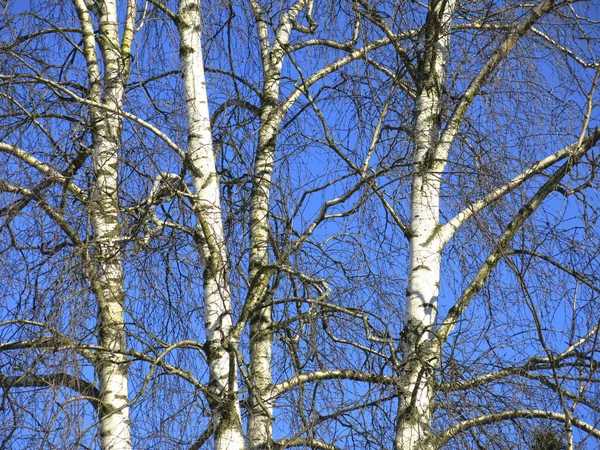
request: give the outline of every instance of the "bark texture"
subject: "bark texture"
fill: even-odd
[[[431,437],[432,399],[432,378],[435,359],[431,353],[430,343],[437,314],[441,269],[441,256],[443,245],[438,235],[439,219],[440,185],[445,163],[445,155],[441,154],[437,147],[440,134],[442,104],[449,50],[449,32],[455,1],[435,0],[430,3],[425,25],[425,46],[416,74],[418,91],[414,111],[414,148],[411,205],[409,280],[406,303],[407,316],[404,337],[404,367],[398,394],[399,406],[396,427],[395,449],[429,448],[422,443]]]
[[[260,284],[269,281],[269,277],[259,283],[259,279],[265,279],[264,275],[269,262],[269,215],[270,197],[277,138],[283,114],[279,104],[281,70],[286,54],[284,49],[288,42],[295,18],[305,6],[305,2],[300,0],[289,11],[281,15],[274,42],[270,45],[265,21],[259,6],[255,1],[253,6],[261,43],[264,83],[260,116],[260,125],[254,169],[250,217],[250,289],[265,290]],[[252,310],[250,317],[250,354],[251,360],[250,375],[252,382],[250,397],[250,413],[248,425],[248,439],[250,448],[271,448],[273,412],[275,400],[271,394],[272,380],[272,344],[273,338],[271,297],[268,288],[255,305],[248,305]]]
[[[409,282],[407,291],[406,324],[404,332],[404,361],[398,393],[399,405],[396,426],[395,449],[434,449],[441,445],[431,428],[433,401],[433,378],[441,357],[441,349],[453,325],[442,324],[440,330],[437,321],[438,299],[441,274],[441,260],[443,248],[460,224],[450,223],[442,226],[439,217],[441,183],[450,147],[459,129],[467,110],[491,74],[537,20],[553,8],[553,0],[545,0],[533,7],[527,16],[513,27],[505,39],[497,48],[465,91],[442,131],[443,112],[451,29],[456,4],[454,0],[431,0],[424,28],[424,45],[414,77],[417,85],[417,94],[414,110],[414,149],[411,203]],[[503,246],[508,244],[526,218],[522,217],[517,228],[510,223]],[[455,314],[459,309],[455,306],[444,322],[458,318]],[[469,299],[473,296],[466,291],[456,305],[461,306],[465,294]],[[502,252],[497,249],[489,257],[498,259]],[[480,289],[485,278],[474,281]]]
[[[232,450],[245,448],[238,397],[237,365],[234,352],[225,346],[232,328],[232,317],[230,291],[227,275],[227,259],[220,206],[219,179],[216,171],[201,44],[201,15],[199,2],[192,0],[179,0],[178,28],[180,36],[180,51],[188,125],[188,140],[187,161],[192,175],[195,194],[195,206],[200,249],[204,270],[204,324],[206,332],[206,346],[210,371],[209,386],[211,390],[210,402],[215,429],[214,448]]]
[[[96,39],[93,33],[92,18],[85,4],[76,0],[75,4],[82,26],[90,87],[90,99],[105,106],[107,109],[91,108],[93,143],[94,184],[91,200],[91,215],[94,239],[91,260],[93,265],[92,284],[98,303],[98,344],[102,349],[97,356],[96,368],[99,381],[100,412],[99,423],[100,446],[104,450],[131,450],[128,380],[128,365],[125,354],[126,349],[124,315],[125,294],[121,250],[121,226],[119,216],[118,188],[119,154],[123,126],[121,117],[115,112],[122,110],[124,90],[127,77],[124,61],[128,56],[129,46],[122,47],[120,43],[116,2],[109,0],[97,3],[96,15],[99,25],[99,33]],[[99,58],[96,52],[96,43],[100,49],[104,70],[103,79],[100,78]]]

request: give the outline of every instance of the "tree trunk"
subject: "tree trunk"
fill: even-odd
[[[237,366],[234,352],[224,347],[232,328],[232,317],[230,291],[227,275],[227,258],[221,211],[218,175],[216,171],[201,44],[201,17],[199,3],[194,0],[179,0],[178,28],[180,35],[180,50],[188,124],[188,159],[196,197],[196,215],[200,249],[204,270],[204,320],[210,377],[209,385],[212,392],[210,401],[215,429],[214,448],[232,450],[244,448],[244,441],[238,395]]]
[[[272,370],[271,366],[272,350],[272,313],[271,296],[268,294],[259,301],[250,317],[250,356],[251,360],[250,373],[251,382],[250,391],[250,413],[248,427],[248,436],[250,448],[268,448],[271,439],[272,417],[274,402],[270,397],[269,390],[272,384]],[[270,191],[277,134],[279,121],[271,119],[276,106],[263,106],[257,156],[255,166],[254,185],[251,204],[250,280],[255,279],[260,272],[269,262],[268,252],[269,222],[268,212],[270,201]]]
[[[281,71],[286,53],[284,48],[289,40],[293,22],[298,14],[305,6],[305,2],[299,1],[287,12],[281,15],[272,47],[268,40],[268,34],[260,9],[255,2],[253,5],[261,41],[264,82],[260,119],[260,125],[254,170],[250,217],[250,270],[251,290],[253,287],[252,280],[257,280],[269,263],[269,217],[270,193],[278,132],[282,117],[279,101]],[[270,290],[266,290],[267,294],[255,305],[250,305],[253,309],[250,319],[250,353],[251,359],[250,376],[251,380],[250,393],[250,413],[248,425],[248,438],[250,449],[271,448],[274,399],[271,395],[272,379],[272,310]]]
[[[440,134],[441,115],[446,69],[448,58],[449,30],[455,1],[435,0],[430,3],[430,8],[425,25],[425,46],[417,71],[418,94],[414,112],[414,139],[413,176],[411,200],[411,233],[409,263],[409,278],[406,303],[406,323],[403,335],[404,366],[398,393],[399,402],[396,428],[395,449],[400,450],[430,448],[425,442],[431,442],[432,398],[432,382],[437,359],[431,348],[432,331],[436,322],[441,271],[441,256],[443,245],[439,237],[439,205],[441,180],[446,161],[446,155],[441,153],[437,146]]]
[[[121,232],[118,193],[119,152],[123,127],[121,117],[113,111],[121,110],[127,74],[124,65],[124,55],[128,56],[129,47],[122,48],[120,44],[116,2],[108,0],[97,4],[100,31],[96,40],[102,54],[104,70],[103,84],[104,90],[100,98],[100,73],[91,17],[84,3],[76,0],[74,4],[81,20],[90,85],[89,98],[106,106],[107,110],[91,108],[93,128],[93,147],[94,183],[91,204],[91,217],[94,237],[92,286],[98,302],[98,344],[104,350],[98,351],[96,367],[99,381],[99,391],[101,404],[99,422],[100,447],[104,450],[131,450],[128,381],[128,366],[125,355],[126,350],[124,316],[124,280],[121,253]]]

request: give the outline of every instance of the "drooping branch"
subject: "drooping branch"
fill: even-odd
[[[341,380],[363,381],[369,383],[378,383],[384,385],[390,385],[397,382],[397,377],[359,371],[351,369],[336,369],[334,370],[324,370],[301,374],[296,375],[288,380],[274,386],[272,393],[273,397],[278,397],[300,385],[317,381],[330,380],[336,379]]]
[[[536,26],[531,26],[531,33],[540,38],[560,52],[578,64],[583,68],[589,69],[598,67],[598,62],[591,62],[587,61],[577,54],[573,50],[558,42],[548,34],[544,32]],[[454,25],[453,30],[473,29],[482,30],[488,30],[500,32],[510,32],[512,27],[510,24],[505,24],[485,23],[478,20],[472,23],[465,23]]]
[[[386,37],[371,42],[359,48],[354,50],[323,68],[319,70],[312,75],[298,83],[296,87],[293,91],[282,103],[280,109],[282,115],[285,115],[294,104],[300,96],[307,92],[307,89],[327,76],[335,72],[346,65],[363,57],[370,52],[390,44],[390,38]]]
[[[64,216],[47,203],[46,199],[44,199],[39,191],[15,186],[1,179],[0,180],[0,193],[4,192],[8,192],[22,196],[24,198],[4,208],[0,209],[0,217],[11,214],[23,207],[27,205],[29,201],[36,201],[41,208],[65,233],[76,247],[82,248],[83,242],[80,238],[76,230],[66,221]],[[44,187],[45,183],[41,185]]]
[[[460,128],[463,119],[471,104],[496,68],[497,68],[519,41],[531,28],[540,18],[552,10],[555,4],[553,0],[543,0],[534,6],[522,21],[515,25],[508,31],[508,35],[483,66],[464,92],[454,110],[444,130],[441,135],[436,153],[439,158],[445,159],[449,149],[454,139]]]
[[[566,415],[546,410],[510,410],[497,413],[489,414],[466,420],[455,425],[443,432],[436,440],[436,445],[441,446],[457,435],[473,428],[520,418],[531,419],[544,419],[561,422],[571,421],[572,425],[598,439],[600,439],[600,429],[574,417],[567,418]]]
[[[256,117],[260,117],[260,108],[247,101],[239,99],[228,99],[219,106],[211,116],[211,124],[213,127],[218,118],[228,107],[235,106],[245,109],[250,112]]]
[[[177,153],[181,158],[185,158],[185,154],[181,148],[169,137],[163,132],[155,126],[134,114],[125,111],[121,109],[115,108],[109,105],[83,98],[64,86],[52,80],[38,75],[22,74],[4,75],[0,73],[0,80],[13,81],[13,82],[20,81],[18,78],[22,78],[22,82],[31,84],[40,83],[44,84],[53,89],[66,95],[75,101],[97,109],[103,110],[109,113],[121,116],[134,122],[149,130],[159,138],[164,141],[166,145]]]
[[[42,174],[54,180],[64,186],[79,200],[83,202],[87,201],[87,196],[83,190],[71,180],[72,173],[68,173],[60,172],[48,165],[38,159],[30,153],[17,146],[2,142],[0,142],[0,151],[14,156],[24,162],[38,171]],[[70,167],[75,167],[77,161],[74,160]],[[86,151],[86,156],[90,154]]]
[[[600,294],[600,287],[592,282],[590,277],[582,274],[570,268],[550,257],[539,252],[522,249],[510,249],[506,251],[506,255],[528,255],[542,260],[547,262],[558,269],[568,274],[591,289],[598,294]]]
[[[366,14],[364,14],[368,19],[382,30],[388,38],[394,47],[396,53],[401,59],[405,69],[413,80],[417,81],[419,78],[416,68],[410,58],[407,49],[400,45],[400,37],[394,33],[384,19],[379,16],[369,3],[363,0],[357,0],[365,10]],[[401,34],[403,38],[420,33],[423,30],[413,30]]]
[[[542,382],[549,377],[535,373],[535,371],[550,370],[554,367],[561,367],[566,366],[571,367],[590,368],[590,361],[583,360],[572,362],[563,362],[567,357],[572,356],[574,352],[570,352],[556,356],[551,361],[547,358],[542,358],[534,357],[522,365],[506,368],[479,376],[475,378],[453,382],[445,382],[439,383],[436,387],[438,391],[445,392],[451,392],[468,390],[486,386],[495,382],[512,377],[517,376]],[[557,390],[562,388],[556,386]],[[589,341],[590,335],[586,341]]]
[[[566,162],[543,184],[526,204],[522,206],[516,216],[508,223],[492,251],[488,256],[473,279],[450,310],[438,330],[435,351],[439,357],[443,346],[458,320],[473,298],[482,288],[484,283],[507,251],[512,240],[525,222],[538,208],[543,202],[560,184],[562,180],[579,162],[588,151],[597,144],[600,139],[600,127],[596,127],[592,132],[588,134],[588,128],[594,106],[594,96],[600,76],[600,67],[598,67],[587,96],[586,107],[578,143],[573,149]]]
[[[361,168],[353,162],[339,147],[330,134],[328,128],[326,119],[319,107],[315,103],[314,99],[306,89],[305,96],[322,125],[327,145],[358,175],[362,177],[367,177],[366,164]],[[385,209],[391,216],[396,224],[403,233],[405,237],[410,238],[410,227],[400,217],[381,191],[377,185],[377,177],[369,177],[368,187],[375,193],[382,203]],[[374,134],[371,145],[371,151],[377,142],[376,136]],[[383,119],[383,114],[378,122],[378,126]]]
[[[85,358],[94,365],[98,360],[97,356],[98,352],[111,352],[116,355],[125,356],[131,359],[148,363],[155,367],[160,367],[165,373],[174,375],[189,383],[202,392],[208,393],[208,388],[202,383],[195,378],[193,374],[163,360],[165,353],[158,356],[152,356],[158,350],[154,348],[150,351],[138,351],[132,350],[116,351],[97,345],[79,343],[72,340],[65,336],[57,335],[59,336],[46,336],[38,339],[7,342],[0,345],[0,352],[4,352],[18,350],[42,349],[46,351],[58,352],[66,350],[72,350]],[[169,349],[174,348],[204,350],[203,346],[197,342],[187,340],[177,342],[168,346]],[[29,321],[19,320],[17,321],[9,321],[0,323],[0,326],[16,324],[24,324],[45,327],[45,324]]]
[[[178,18],[177,14],[170,10],[164,3],[159,0],[149,0],[150,3],[158,9],[160,10],[171,19],[177,24]]]
[[[308,448],[316,450],[341,450],[341,448],[334,445],[317,439],[311,438],[297,438],[295,439],[284,439],[275,441],[275,449],[280,450],[294,448],[299,448],[303,449]]]

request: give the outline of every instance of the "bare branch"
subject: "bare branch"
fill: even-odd
[[[450,240],[458,228],[479,212],[488,207],[501,198],[537,175],[573,154],[580,142],[576,142],[568,146],[547,157],[540,160],[524,171],[514,177],[505,184],[497,188],[486,195],[481,199],[470,205],[452,218],[445,224],[441,227],[440,234],[441,241],[445,244]]]
[[[14,376],[0,375],[0,386],[6,390],[11,388],[26,387],[50,387],[62,386],[70,389],[80,394],[93,405],[96,410],[100,410],[101,406],[100,395],[99,391],[94,384],[69,374],[63,373],[57,373],[55,374],[45,374],[39,375],[35,374],[26,374],[19,376]]]
[[[322,450],[341,450],[341,448],[314,438],[298,438],[294,439],[284,439],[275,441],[275,445],[278,450],[281,450],[291,448],[308,448]]]
[[[397,382],[396,377],[389,376],[372,373],[358,371],[351,369],[336,369],[334,370],[325,370],[296,375],[288,380],[274,386],[272,393],[273,397],[278,397],[302,384],[311,383],[317,381],[337,379],[345,380],[362,381],[370,383],[389,384],[393,384]]]
[[[481,416],[461,422],[455,425],[442,433],[438,441],[438,445],[442,445],[446,443],[455,436],[472,428],[500,422],[507,421],[519,418],[532,419],[546,419],[561,422],[565,422],[569,419],[563,414],[545,410],[510,410],[502,412]],[[600,440],[600,430],[593,426],[573,416],[570,420],[574,426]]]
[[[544,15],[553,9],[555,5],[554,0],[543,0],[536,5],[522,21],[515,25],[510,29],[506,38],[498,47],[476,76],[471,82],[461,97],[452,114],[441,136],[436,150],[436,154],[440,158],[445,160],[449,149],[455,137],[458,132],[464,116],[473,101],[487,81],[492,72],[496,69],[514,47],[522,36],[526,34],[537,21]]]
[[[449,311],[438,331],[439,345],[445,342],[448,336],[455,326],[460,316],[464,311],[473,297],[481,290],[485,281],[504,255],[512,239],[524,223],[537,209],[542,203],[556,188],[564,177],[589,149],[593,147],[600,139],[600,127],[597,127],[592,134],[583,139],[573,152],[568,160],[543,184],[532,198],[521,208],[517,214],[506,227],[504,231],[498,239],[494,249],[487,258],[472,281]]]

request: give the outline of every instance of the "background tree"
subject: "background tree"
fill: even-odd
[[[25,368],[24,374],[8,378],[8,385],[27,385],[62,384],[90,399],[98,411],[98,434],[102,448],[121,449],[131,448],[129,427],[128,384],[124,322],[124,284],[121,256],[121,230],[118,188],[119,152],[122,135],[122,119],[119,113],[123,105],[125,86],[128,80],[130,55],[136,10],[135,2],[127,2],[122,39],[119,30],[116,5],[112,2],[97,3],[90,11],[84,2],[76,0],[73,4],[81,29],[81,53],[87,67],[86,100],[89,107],[88,117],[76,116],[76,126],[61,131],[81,134],[78,128],[87,127],[90,145],[79,135],[70,152],[66,152],[60,142],[54,139],[45,121],[45,115],[73,117],[61,106],[53,107],[51,114],[44,103],[43,95],[26,98],[21,105],[20,96],[40,83],[56,93],[63,87],[52,79],[46,79],[44,71],[52,71],[51,67],[35,64],[36,56],[43,49],[34,49],[32,57],[28,61],[15,54],[15,60],[24,71],[16,75],[18,86],[12,87],[12,76],[2,76],[6,83],[3,97],[8,111],[18,110],[16,116],[8,114],[5,124],[9,131],[23,114],[29,123],[58,153],[53,156],[61,159],[62,167],[56,167],[39,158],[32,151],[2,142],[1,149],[10,160],[5,161],[10,174],[3,182],[3,191],[14,197],[4,206],[5,228],[12,234],[15,230],[10,226],[14,219],[20,223],[16,227],[43,228],[48,219],[61,236],[57,241],[42,231],[31,237],[30,243],[33,248],[51,247],[49,254],[60,253],[63,248],[72,248],[81,262],[79,268],[96,300],[96,334],[98,350],[93,352],[82,351],[62,329],[77,325],[29,316],[28,320],[12,319],[7,324],[13,333],[27,333],[21,328],[33,328],[38,341],[27,346],[43,353],[64,348],[77,352],[93,366],[98,382],[97,389],[73,374],[60,372],[38,375],[35,366]],[[73,226],[65,212],[67,192],[77,202],[85,203],[88,213],[89,237]],[[81,168],[91,154],[92,179],[87,190],[72,182],[72,178]],[[37,204],[46,216],[37,223],[28,224],[14,218],[33,203]],[[18,177],[23,166],[49,179],[38,180],[31,188],[23,186]],[[37,364],[45,364],[46,357],[31,355]],[[45,196],[45,189],[58,190],[53,196]],[[7,306],[13,310],[16,301],[10,298]],[[81,90],[72,95],[80,99]],[[38,118],[36,113],[40,108],[44,110]],[[28,137],[23,136],[23,141],[29,145]],[[44,34],[36,30],[32,34]],[[94,27],[100,35],[95,36]],[[7,53],[14,51],[9,47]]]

